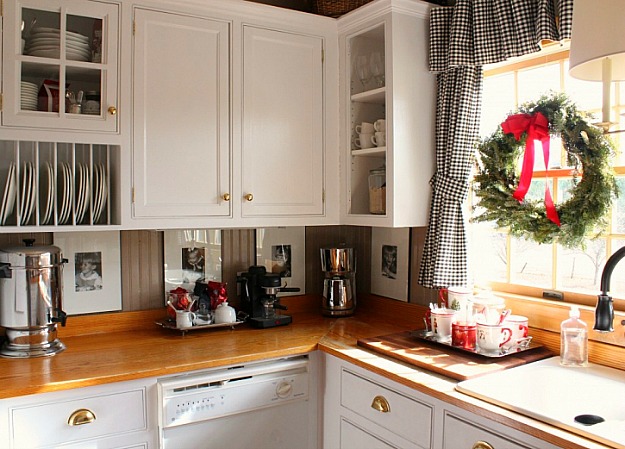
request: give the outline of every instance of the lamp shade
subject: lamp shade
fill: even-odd
[[[611,61],[611,81],[625,81],[625,0],[575,0],[574,4],[570,54],[569,74],[575,78],[590,81],[603,81],[602,74],[602,63],[604,58],[609,57]]]

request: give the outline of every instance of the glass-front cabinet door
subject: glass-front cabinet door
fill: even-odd
[[[11,127],[57,129],[114,133],[118,132],[118,118],[117,114],[118,94],[117,84],[118,72],[119,6],[98,1],[19,0],[4,2],[5,8],[3,39],[3,73],[2,86],[3,94],[2,125]]]

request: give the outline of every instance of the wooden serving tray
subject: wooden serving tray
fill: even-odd
[[[549,350],[540,345],[534,345],[521,352],[516,352],[500,357],[485,357],[479,354],[475,354],[449,346],[423,340],[416,337],[418,331],[406,331],[402,332],[370,338],[363,338],[356,341],[359,346],[418,367],[461,381],[539,360],[553,355]]]
[[[244,321],[237,319],[237,321],[232,323],[209,324],[203,325],[195,325],[191,327],[181,328],[176,327],[175,321],[171,321],[168,319],[164,319],[155,322],[155,324],[166,329],[174,330],[180,332],[184,335],[187,331],[197,331],[195,330],[222,328],[228,327],[232,329],[236,326],[244,322]]]

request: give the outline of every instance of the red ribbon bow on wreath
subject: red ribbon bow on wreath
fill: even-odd
[[[509,116],[501,125],[504,133],[508,134],[512,133],[518,142],[523,132],[527,132],[526,145],[520,179],[519,185],[512,196],[520,202],[522,202],[530,186],[533,174],[534,160],[534,141],[538,140],[542,143],[546,174],[548,170],[550,139],[548,127],[549,123],[546,117],[540,112],[536,112],[534,115],[524,114],[517,114]],[[548,183],[546,179],[545,186],[545,206],[547,218],[560,227],[560,220],[551,195]]]

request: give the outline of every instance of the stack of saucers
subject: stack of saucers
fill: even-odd
[[[21,109],[24,110],[34,111],[37,110],[38,88],[37,84],[29,82],[23,81],[21,83]]]

